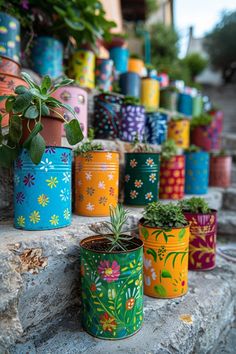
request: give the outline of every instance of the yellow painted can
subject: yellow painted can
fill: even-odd
[[[190,120],[188,119],[182,119],[180,120],[171,120],[168,124],[168,137],[169,139],[173,139],[178,147],[180,147],[184,149],[188,148],[190,143]]]
[[[128,72],[134,72],[140,75],[141,75],[144,67],[144,63],[143,60],[136,58],[130,58],[128,62]]]
[[[156,79],[148,78],[143,78],[141,84],[141,104],[144,105],[147,112],[152,112],[157,110],[159,106],[160,96],[160,88],[159,83]]]
[[[77,84],[81,87],[93,89],[95,86],[95,56],[93,52],[88,50],[77,50],[73,55],[70,62],[69,69],[69,76],[74,79]]]

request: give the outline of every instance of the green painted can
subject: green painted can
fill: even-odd
[[[159,181],[160,161],[160,155],[157,153],[136,152],[134,153],[125,153],[125,164],[124,203],[128,205],[144,205],[158,200]]]
[[[109,252],[91,249],[91,244],[98,244],[105,241],[104,236],[90,236],[80,242],[81,257],[82,311],[82,323],[85,330],[90,334],[98,338],[105,339],[122,339],[131,336],[141,329],[143,321],[143,244],[141,240],[134,238],[132,249],[125,251],[117,251]]]
[[[203,108],[203,99],[201,95],[196,95],[198,96],[193,97],[193,109],[192,113],[193,117],[196,116],[198,116],[202,114]]]

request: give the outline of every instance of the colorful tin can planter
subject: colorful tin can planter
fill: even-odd
[[[73,55],[71,59],[69,71],[70,75],[75,81],[79,86],[86,88],[93,89],[95,86],[95,55],[92,51],[86,50],[81,50],[83,49],[76,51]]]
[[[134,72],[141,76],[144,68],[144,64],[143,60],[136,58],[130,58],[128,62],[128,71],[130,72]]]
[[[186,152],[185,155],[185,194],[205,194],[208,192],[209,174],[209,153],[202,151],[197,152]]]
[[[182,119],[178,120],[171,120],[168,124],[168,137],[169,139],[173,139],[178,147],[185,149],[189,147],[190,137],[190,123],[189,119]]]
[[[211,210],[211,212],[207,214],[201,214],[186,212],[184,212],[185,217],[190,224],[190,230],[189,253],[189,270],[209,270],[215,268],[216,250],[216,244],[217,222],[217,213],[215,210]]]
[[[173,157],[169,160],[165,160],[161,159],[160,170],[160,180],[159,199],[165,199],[175,200],[182,199],[184,196],[185,174],[185,155],[178,155]]]
[[[119,74],[127,72],[128,68],[129,51],[127,48],[123,47],[114,47],[109,50],[110,54],[110,59],[112,59],[114,63],[115,69]]]
[[[127,72],[120,75],[119,83],[121,92],[121,94],[122,94],[126,96],[130,96],[139,98],[140,97],[141,87],[141,81],[140,77],[137,73],[133,72]]]
[[[0,55],[10,58],[17,62],[21,61],[20,60],[20,25],[19,21],[15,18],[5,13],[1,12],[0,13]]]
[[[95,138],[100,139],[114,139],[119,137],[120,117],[121,107],[123,100],[122,95],[102,93],[94,97],[94,126]]]
[[[163,298],[175,298],[186,294],[188,289],[188,264],[189,242],[189,226],[182,228],[176,228],[165,230],[148,226],[144,226],[141,219],[139,226],[139,236],[144,244],[144,294],[152,297]]]
[[[198,116],[202,114],[203,110],[203,99],[202,95],[198,95],[194,97],[193,98],[192,116],[194,117],[195,116]]]
[[[193,110],[193,99],[191,95],[186,93],[180,93],[178,97],[178,112],[179,112],[187,116],[192,116]]]
[[[10,58],[4,57],[5,56],[0,56],[0,74],[5,74],[10,75],[19,76],[20,74],[21,69],[19,64],[15,61]]]
[[[82,295],[82,323],[84,328],[89,334],[102,339],[124,339],[136,333],[141,328],[143,321],[143,244],[141,240],[137,239],[133,239],[133,247],[129,250],[123,252],[115,251],[111,253],[104,251],[98,251],[91,249],[91,244],[104,241],[103,236],[93,236],[82,240],[80,244],[81,254],[81,273]]]
[[[232,157],[230,156],[211,156],[210,161],[210,175],[209,182],[210,186],[212,186],[226,188],[230,187],[231,183],[232,162]]]
[[[105,59],[97,58],[96,61],[96,69],[95,73],[96,79],[96,87],[104,91],[112,91],[113,73],[113,60],[109,59]]]
[[[150,78],[143,78],[141,82],[141,104],[144,105],[147,112],[152,112],[157,110],[159,106],[160,94],[159,83],[157,80]]]
[[[110,205],[116,206],[118,201],[119,168],[119,152],[101,151],[92,151],[85,154],[76,156],[75,161],[75,213],[79,215],[88,216],[109,216],[109,209]]]
[[[158,200],[159,175],[160,165],[160,155],[157,153],[139,153],[125,153],[125,174],[124,203],[128,205],[144,205]]]
[[[178,92],[171,89],[165,88],[167,89],[162,89],[160,92],[160,107],[161,107],[170,111],[177,111],[177,104],[178,96]]]
[[[167,74],[163,72],[164,73],[159,73],[158,76],[158,81],[160,82],[160,86],[161,88],[166,87],[170,86],[169,85],[169,78],[168,74]]]
[[[61,42],[53,37],[41,36],[36,39],[33,46],[32,51],[32,67],[35,72],[42,76],[47,75],[55,79],[63,74],[63,46]]]
[[[148,78],[152,78],[158,80],[157,75],[157,70],[154,68],[152,68],[146,67],[146,71],[147,75]]]
[[[27,150],[23,150],[15,162],[14,171],[14,227],[27,230],[43,230],[64,227],[70,225],[71,221],[71,149],[62,147],[47,147],[41,161],[37,166],[33,164],[28,154]]]
[[[80,123],[81,128],[85,137],[87,136],[88,124],[88,104],[87,93],[84,89],[74,86],[66,86],[59,89],[52,94],[52,97],[56,98],[61,102],[70,105],[74,110]],[[63,108],[54,110],[58,112],[51,112],[51,116],[55,117],[59,117],[58,113],[63,116],[66,120],[70,121],[74,116],[67,110]],[[62,135],[65,136],[64,127],[62,127]]]
[[[136,136],[138,135],[139,139],[143,140],[145,133],[145,123],[146,121],[145,110],[143,106],[137,105],[126,104],[122,104],[121,110],[120,125],[120,134],[119,136],[122,141],[133,142]]]
[[[160,112],[154,112],[150,113],[146,113],[146,128],[145,133],[147,140],[148,143],[152,144],[156,144],[160,145],[166,141],[167,137],[167,125],[168,115],[164,113]]]

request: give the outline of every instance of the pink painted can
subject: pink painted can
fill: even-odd
[[[63,103],[70,105],[74,110],[80,123],[84,136],[87,137],[88,123],[88,105],[87,92],[83,89],[79,87],[75,86],[67,86],[60,88],[52,94],[52,96]],[[63,108],[64,109],[55,109],[56,112],[51,112],[52,116],[56,117],[60,116],[57,114],[63,115],[65,119],[69,121],[74,118],[72,114],[67,110]],[[62,127],[63,131],[61,136],[65,136],[64,127]]]
[[[184,212],[186,218],[190,224],[190,229],[189,252],[189,270],[209,270],[215,268],[216,262],[216,246],[217,224],[217,210],[211,210],[211,212],[207,214],[200,214],[196,213]]]
[[[231,181],[232,163],[232,157],[230,156],[211,156],[210,161],[210,175],[209,182],[210,186],[218,187],[227,188],[231,185]]]

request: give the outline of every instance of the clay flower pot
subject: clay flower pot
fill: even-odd
[[[151,202],[159,200],[158,199],[159,173],[160,165],[160,157],[158,153],[146,153],[138,152],[134,153],[125,153],[125,174],[124,203],[128,205],[145,205]]]
[[[188,287],[188,269],[189,237],[189,226],[181,228],[176,228],[165,230],[164,229],[144,226],[141,218],[139,225],[139,236],[144,244],[144,294],[152,297],[163,298],[175,298],[186,294]]]
[[[92,236],[82,240],[80,244],[81,256],[81,274],[82,296],[82,323],[85,330],[94,336],[103,339],[121,339],[129,337],[139,331],[143,322],[143,243],[138,239],[133,239],[133,244],[132,248],[126,251],[114,251],[110,253],[106,251],[98,251],[90,248],[92,244],[105,242],[105,238],[101,236]]]
[[[0,13],[0,25],[1,23],[0,30],[0,55],[10,58],[17,62],[21,61],[20,60],[20,25],[19,21],[15,18],[5,13],[1,12]]]
[[[122,103],[120,122],[120,133],[119,138],[123,141],[133,142],[136,135],[138,134],[139,139],[143,139],[145,132],[145,124],[146,120],[145,111],[144,107],[139,105],[123,104]]]
[[[167,88],[160,91],[160,107],[172,111],[177,111],[177,107],[178,93]]]
[[[119,168],[119,156],[118,152],[100,151],[92,151],[85,154],[79,155],[75,157],[75,213],[79,215],[88,216],[109,216],[109,206],[111,205],[116,206],[118,201]]]
[[[130,72],[134,72],[141,76],[144,67],[144,63],[143,60],[136,58],[130,58],[128,62],[128,71]]]
[[[207,270],[215,268],[216,248],[216,243],[217,221],[217,214],[216,210],[211,210],[211,212],[207,214],[192,213],[188,212],[183,212],[187,220],[190,224],[190,231],[189,254],[189,270]]]
[[[187,116],[192,116],[193,110],[193,99],[191,95],[186,93],[180,93],[178,97],[178,112],[179,112]]]
[[[232,157],[230,156],[211,156],[210,161],[210,175],[209,182],[210,186],[226,188],[230,187],[231,183],[232,162]]]
[[[96,58],[96,69],[95,73],[96,87],[104,91],[112,91],[113,73],[113,69],[114,65],[113,60],[109,59]]]
[[[208,192],[209,176],[209,153],[202,151],[197,152],[185,152],[185,194],[205,194]]]
[[[156,79],[150,78],[143,78],[141,82],[141,104],[145,106],[146,112],[152,112],[157,110],[159,106],[160,94],[160,88],[159,83]]]
[[[17,78],[20,74],[21,69],[19,64],[15,61],[9,58],[2,56],[0,56],[0,74],[4,74],[17,76]]]
[[[133,72],[127,72],[120,75],[119,85],[120,85],[121,94],[125,95],[126,96],[130,96],[139,98],[140,97],[141,81],[140,77],[137,73]]]
[[[147,140],[148,143],[152,144],[156,144],[160,145],[166,141],[167,137],[167,125],[168,115],[164,113],[158,112],[154,112],[150,113],[146,113],[146,128],[145,132]]]
[[[38,165],[33,164],[26,150],[22,150],[22,152],[15,162],[14,171],[14,227],[27,230],[43,230],[64,227],[70,225],[71,221],[71,149],[67,148],[47,146],[41,161]]]
[[[190,137],[190,121],[187,119],[183,119],[179,120],[171,120],[168,124],[168,137],[169,139],[173,139],[178,147],[185,149],[189,147]]]
[[[159,199],[172,199],[174,200],[181,199],[184,197],[185,173],[185,156],[183,155],[173,156],[170,160],[165,160],[161,159],[160,170],[160,180]]]
[[[81,87],[92,89],[95,87],[95,56],[93,52],[89,50],[85,50],[81,49],[75,52],[72,56],[70,61],[70,65],[69,71],[70,77],[74,79],[77,84]]]
[[[110,59],[112,59],[113,60],[116,72],[121,73],[119,74],[127,72],[128,68],[129,51],[127,48],[123,47],[113,47],[109,50],[110,54]]]

